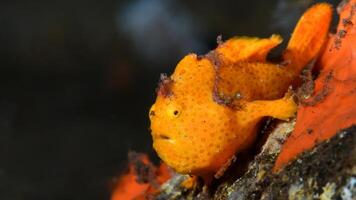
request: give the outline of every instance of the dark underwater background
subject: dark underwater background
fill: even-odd
[[[0,200],[24,200],[109,199],[112,181],[126,168],[127,154],[130,150],[149,153],[157,162],[157,157],[152,149],[149,128],[148,111],[155,98],[155,90],[160,73],[171,73],[179,60],[188,53],[204,54],[216,46],[216,37],[221,34],[224,39],[237,35],[245,35],[267,37],[274,33],[282,34],[286,42],[296,22],[306,7],[318,1],[306,0],[277,0],[233,1],[223,0],[218,2],[213,0],[200,1],[178,0],[73,0],[49,1],[0,1]],[[336,6],[339,1],[329,1]]]

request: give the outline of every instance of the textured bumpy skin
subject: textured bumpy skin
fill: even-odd
[[[154,147],[161,159],[179,173],[187,173],[207,177],[211,176],[227,163],[234,154],[246,148],[254,141],[259,123],[263,117],[268,116],[285,120],[293,116],[297,106],[287,91],[289,86],[297,79],[302,68],[316,56],[323,45],[327,35],[332,12],[330,5],[323,3],[314,6],[307,11],[298,22],[284,55],[284,63],[279,65],[267,62],[265,57],[271,49],[281,43],[282,39],[277,35],[273,35],[269,38],[265,39],[242,37],[233,38],[221,44],[213,51],[202,57],[198,57],[194,54],[189,54],[180,61],[171,77],[163,77],[160,84],[156,101],[150,111],[151,127]]]

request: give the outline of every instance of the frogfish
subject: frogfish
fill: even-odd
[[[284,51],[281,56],[282,61],[277,63],[267,60],[267,56],[270,51],[282,42],[281,36],[274,34],[268,38],[246,37],[234,37],[224,42],[219,42],[216,48],[205,55],[199,56],[193,53],[186,56],[179,62],[171,76],[161,75],[161,80],[157,89],[157,97],[149,112],[151,134],[153,139],[153,146],[161,159],[178,173],[196,175],[204,178],[211,177],[229,162],[233,156],[251,146],[258,136],[258,126],[266,116],[286,121],[295,115],[298,106],[289,90],[290,86],[298,83],[301,72],[306,65],[314,60],[323,47],[328,36],[328,31],[332,13],[332,7],[326,3],[319,3],[308,9],[299,20]]]

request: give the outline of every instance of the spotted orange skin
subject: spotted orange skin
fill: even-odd
[[[243,37],[231,39],[221,44],[213,51],[201,58],[194,54],[189,54],[180,61],[172,75],[160,85],[156,101],[150,111],[151,126],[153,141],[153,146],[162,160],[168,165],[180,173],[191,174],[206,177],[213,175],[236,153],[250,146],[256,137],[258,126],[263,117],[268,116],[286,120],[294,115],[297,107],[290,94],[286,94],[288,88],[297,78],[303,67],[318,54],[326,38],[331,17],[331,7],[325,3],[316,5],[308,10],[300,20],[291,38],[284,56],[287,64],[283,66],[266,61],[266,56],[268,52],[282,41],[281,37],[273,34],[270,38],[264,39]],[[311,25],[324,21],[322,26],[317,30]],[[300,44],[297,40],[301,40]]]

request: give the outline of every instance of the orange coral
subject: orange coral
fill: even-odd
[[[296,105],[290,95],[285,95],[289,87],[297,78],[302,68],[312,59],[316,56],[323,45],[327,34],[332,11],[329,4],[324,3],[313,6],[305,13],[298,23],[284,55],[284,66],[266,62],[266,56],[269,51],[281,42],[281,36],[273,35],[267,39],[240,37],[233,38],[219,45],[217,49],[202,57],[191,54],[185,57],[180,61],[171,77],[162,76],[156,101],[150,111],[151,126],[153,139],[153,146],[163,161],[180,173],[186,173],[209,177],[215,173],[228,162],[233,155],[250,145],[256,136],[256,132],[259,123],[263,117],[269,116],[285,120],[294,115]]]
[[[161,164],[158,169],[150,162],[147,155],[141,154],[131,153],[130,160],[129,169],[128,173],[121,176],[111,196],[111,200],[144,200],[158,192],[158,187],[165,182],[171,177],[171,173],[169,169],[165,164]],[[139,177],[144,176],[146,177]]]
[[[133,199],[137,198],[136,199],[140,196],[144,195],[145,193],[148,189],[149,185],[147,184],[141,184],[136,182],[136,174],[132,166],[130,166],[129,173],[122,176],[119,181],[117,187],[112,194],[111,200],[116,200]]]
[[[339,130],[349,127],[353,124],[356,124],[356,58],[356,0],[352,0],[342,8],[337,34],[330,38],[318,64],[321,69],[320,75],[315,82],[315,86],[314,95],[300,106],[298,110],[298,114],[296,124],[294,131],[283,146],[275,164],[274,171],[278,170],[287,163],[292,160],[299,154],[304,151],[312,148],[317,144],[330,138],[336,134]]]

